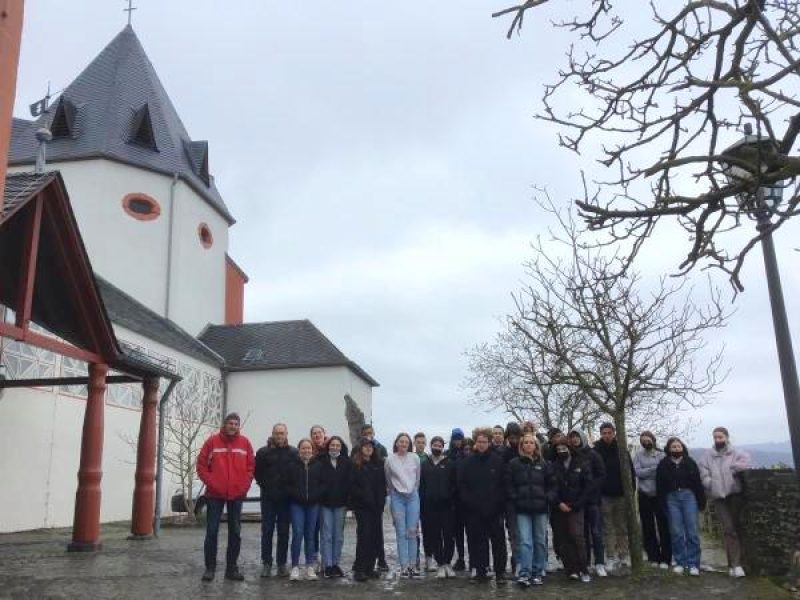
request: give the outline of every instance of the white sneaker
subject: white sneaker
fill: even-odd
[[[425,571],[430,572],[436,571],[438,570],[434,560],[430,556],[426,556],[425,559]]]
[[[654,561],[650,561],[649,564],[650,567],[656,569],[654,568],[658,568],[659,565],[660,564]]]
[[[698,576],[700,575],[700,571],[699,568],[695,567],[690,567],[689,571],[689,575],[692,576]]]
[[[591,582],[591,578],[587,573],[583,573],[580,577],[580,581],[583,583],[589,583]]]
[[[659,568],[663,570],[665,570],[669,569],[669,565],[665,562],[663,562],[659,564]]]
[[[318,577],[315,569],[314,566],[308,566],[306,570],[306,578],[310,580],[314,580],[318,579]]]
[[[290,578],[289,576],[290,581],[299,581],[301,577],[300,575],[300,571],[299,567],[295,566],[291,568],[290,574]]]
[[[673,573],[682,575],[683,573],[684,575],[684,569],[682,566],[676,565],[675,565],[672,570],[673,570]]]
[[[601,564],[597,564],[596,566],[595,564],[595,574],[599,577],[607,577],[608,574],[606,570],[605,565]]]
[[[437,570],[436,571],[436,578],[438,579],[442,579],[447,577],[447,575],[446,568],[443,566],[439,566]]]
[[[745,577],[746,575],[744,570],[741,566],[737,566],[732,569],[732,576],[738,578]]]
[[[451,578],[452,578],[456,577],[456,574],[454,570],[450,565],[447,565],[443,568],[445,568],[446,577]]]

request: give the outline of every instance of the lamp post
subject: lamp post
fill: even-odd
[[[781,202],[783,187],[779,184],[760,186],[753,192],[739,195],[740,204],[751,209],[756,221],[756,227],[760,234],[775,335],[796,477],[800,478],[800,387],[775,250],[771,230],[771,216]],[[745,127],[745,136],[721,153],[733,159],[760,157],[769,152],[777,152],[777,146],[767,138],[752,134],[752,129],[748,123]],[[724,172],[732,185],[755,181],[757,177],[766,172],[766,167],[757,160],[752,170],[733,162],[724,164]]]

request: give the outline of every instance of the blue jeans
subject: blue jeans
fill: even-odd
[[[700,540],[698,528],[698,508],[695,496],[691,490],[681,489],[669,493],[666,497],[666,501],[671,537],[673,559],[676,565],[686,567],[700,567]]]
[[[316,561],[317,550],[316,531],[319,514],[319,504],[306,505],[292,502],[290,503],[291,525],[292,532],[291,539],[291,563],[293,567],[298,566],[301,548],[301,544],[305,546],[305,565],[312,566]]]
[[[321,540],[320,547],[322,562],[322,566],[326,568],[339,565],[343,543],[344,522],[346,507],[333,507],[320,506],[320,536]]]
[[[227,500],[207,498],[207,527],[204,545],[204,556],[206,569],[215,570],[217,561],[218,533],[222,514],[226,504],[228,515],[228,539],[226,557],[226,572],[236,567],[241,547],[241,520],[242,500]]]
[[[547,528],[549,517],[548,513],[516,513],[518,558],[519,564],[519,578],[539,577],[545,571],[547,556]]]
[[[401,570],[412,566],[412,562],[416,560],[417,550],[417,538],[420,513],[420,504],[418,492],[414,491],[410,494],[403,494],[392,491],[390,497],[390,506],[397,538],[398,554]]]
[[[274,500],[265,497],[262,490],[261,507],[261,559],[264,564],[273,565],[272,555],[273,535],[277,522],[277,543],[275,553],[276,562],[280,566],[286,565],[289,540],[290,512],[288,499]]]
[[[603,518],[600,504],[587,504],[584,509],[584,535],[586,542],[587,550],[593,557],[593,561],[595,565],[605,564],[604,532],[603,529]]]

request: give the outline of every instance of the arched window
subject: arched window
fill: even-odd
[[[132,193],[125,195],[122,201],[123,208],[128,215],[138,220],[147,221],[154,220],[160,216],[161,211],[159,203],[149,195],[141,193]]]
[[[206,249],[210,248],[213,244],[213,236],[209,227],[206,223],[201,223],[198,227],[198,234],[201,245]]]

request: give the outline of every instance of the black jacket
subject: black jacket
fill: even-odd
[[[310,462],[306,464],[299,457],[290,464],[288,478],[289,482],[288,489],[288,496],[293,501],[302,504],[309,505],[318,503],[322,494],[321,463],[317,460],[312,458]]]
[[[589,502],[592,491],[592,483],[590,471],[586,466],[586,462],[573,449],[571,461],[568,466],[562,461],[557,459],[551,463],[555,485],[555,492],[553,496],[553,505],[556,506],[562,502],[568,505],[574,510],[582,510]]]
[[[570,434],[576,433],[580,436],[582,443],[581,447],[577,449],[577,453],[584,462],[589,470],[592,481],[592,490],[589,497],[588,504],[594,505],[601,503],[602,489],[605,481],[606,473],[604,460],[588,443],[586,435],[581,430],[573,429]]]
[[[685,455],[680,462],[675,463],[669,455],[659,462],[656,473],[656,494],[663,503],[668,493],[682,489],[688,489],[693,492],[700,510],[704,510],[706,503],[705,493],[697,464],[691,457]]]
[[[351,463],[348,495],[349,499],[348,504],[353,510],[359,510],[382,511],[384,506],[387,493],[385,474],[382,462],[377,460],[372,460],[359,467],[355,463]]]
[[[322,489],[320,497],[320,503],[324,506],[334,508],[343,507],[347,505],[350,488],[350,481],[352,466],[350,459],[343,453],[338,457],[336,469],[332,466],[331,458],[327,455],[321,456],[318,460],[321,466],[321,483]]]
[[[483,453],[474,452],[462,460],[457,468],[457,487],[460,500],[467,511],[474,511],[484,517],[489,517],[502,514],[505,508],[504,471],[505,466],[501,457],[494,451],[488,450]]]
[[[518,456],[510,461],[506,469],[505,477],[507,502],[511,503],[517,513],[531,514],[548,512],[548,508],[555,498],[555,485],[552,466],[540,458],[534,460],[525,456]]]
[[[299,460],[296,448],[287,445],[283,447],[270,447],[265,446],[259,449],[255,458],[255,479],[261,489],[261,497],[275,501],[288,499],[289,490],[289,472],[292,464],[295,460]]]
[[[494,448],[494,449],[501,457],[504,463],[507,464],[511,462],[515,458],[519,456],[519,447],[513,447],[506,445]]]
[[[456,496],[456,469],[455,461],[446,455],[435,465],[432,458],[421,465],[421,474],[419,495],[422,505],[434,508],[452,507]]]
[[[602,459],[605,469],[605,478],[602,485],[602,495],[612,497],[620,497],[624,494],[622,485],[619,449],[617,439],[614,439],[609,445],[600,440],[594,444],[594,451],[598,453]],[[631,458],[627,450],[624,450],[630,466],[632,483],[634,488],[636,487],[636,477]]]

